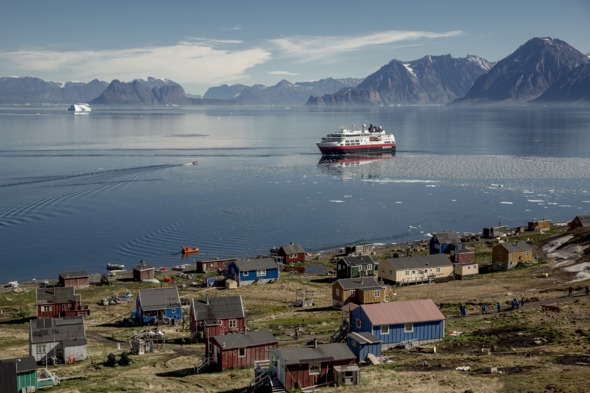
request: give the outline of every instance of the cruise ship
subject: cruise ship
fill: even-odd
[[[325,136],[317,145],[323,155],[363,154],[370,153],[388,153],[395,152],[396,146],[395,135],[386,133],[381,126],[371,125],[367,127],[364,123],[362,129],[353,129],[342,127],[339,132],[331,133]]]

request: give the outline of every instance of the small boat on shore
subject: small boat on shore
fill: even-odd
[[[121,264],[107,263],[107,270],[112,270],[110,271],[117,270],[124,270],[125,266],[124,264]]]
[[[193,247],[181,246],[181,250],[182,254],[195,254],[199,252],[200,250],[199,248],[195,247]]]

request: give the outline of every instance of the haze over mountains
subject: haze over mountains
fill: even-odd
[[[412,61],[392,60],[372,74],[363,79],[354,78],[336,79],[330,77],[318,81],[293,83],[283,80],[273,86],[224,85],[210,88],[202,98],[189,97],[178,83],[164,79],[148,78],[125,82],[114,80],[110,83],[94,80],[88,83],[70,82],[61,84],[30,77],[0,77],[0,104],[70,104],[76,102],[88,102],[92,105],[190,105],[209,104],[338,106],[359,105],[406,105],[485,104],[544,103],[549,102],[590,103],[590,58],[560,39],[544,37],[529,40],[505,58],[495,63],[474,55],[456,59],[449,55],[428,56]]]

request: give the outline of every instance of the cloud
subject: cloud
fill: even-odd
[[[287,76],[296,76],[300,74],[298,73],[287,71],[275,70],[277,71],[271,71],[268,73],[272,75]]]
[[[340,55],[362,50],[374,46],[389,45],[395,43],[425,39],[447,38],[461,35],[462,31],[454,31],[439,33],[420,31],[385,31],[366,35],[354,36],[306,36],[282,38],[270,40],[277,50],[279,54],[285,57],[294,59],[302,63],[319,62],[328,63],[335,62]]]
[[[271,59],[271,53],[263,48],[227,49],[242,42],[239,41],[221,40],[208,40],[191,38],[170,46],[136,48],[108,51],[72,51],[28,50],[0,53],[0,64],[6,63],[19,70],[38,74],[60,73],[67,76],[68,80],[88,80],[96,78],[104,80],[120,79],[126,81],[147,76],[163,77],[174,80],[180,83],[205,84],[205,85],[244,78],[247,70]]]

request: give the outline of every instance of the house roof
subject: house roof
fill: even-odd
[[[31,344],[44,343],[55,341],[63,342],[67,346],[71,346],[86,345],[86,340],[83,316],[74,316],[76,317],[53,318],[42,318],[30,321],[30,340]]]
[[[356,278],[340,279],[336,281],[333,285],[339,284],[343,290],[364,289],[380,289],[383,287],[372,277],[358,277]]]
[[[144,311],[161,310],[166,309],[177,308],[181,306],[177,287],[169,287],[167,288],[140,289],[138,293],[138,300],[141,306]]]
[[[348,256],[342,257],[338,260],[343,262],[345,263],[349,266],[358,265],[365,265],[370,264],[374,265],[375,263],[373,259],[369,256],[368,255],[364,255],[362,256]]]
[[[192,305],[195,321],[203,321],[235,319],[245,318],[244,309],[242,299],[240,295],[236,296],[212,297],[202,299],[192,298]]]
[[[17,369],[17,373],[33,371],[37,370],[37,365],[34,356],[27,356],[27,357],[4,359],[0,359],[0,363],[14,363],[18,365]]]
[[[270,350],[277,353],[284,361],[285,365],[290,365],[313,362],[323,362],[356,359],[355,355],[351,351],[345,343],[331,343],[327,344],[321,344],[316,347],[288,347]]]
[[[234,262],[239,271],[267,270],[268,269],[278,269],[278,265],[273,258],[255,258],[253,259],[240,259]]]
[[[590,227],[590,215],[585,215],[587,216],[577,216],[573,219],[577,219],[576,218],[579,220],[583,227]]]
[[[36,293],[37,305],[46,304],[62,304],[72,302],[80,302],[81,298],[80,295],[76,295],[74,287],[55,287],[37,288]]]
[[[508,253],[523,251],[532,251],[532,247],[527,243],[523,241],[517,241],[519,242],[514,242],[498,244],[496,247],[500,247],[505,249]]]
[[[434,254],[430,255],[424,255],[411,257],[393,258],[388,258],[385,262],[393,266],[396,270],[411,269],[430,268],[448,266],[452,264],[447,255],[441,254]]]
[[[437,240],[442,244],[461,243],[461,241],[459,235],[455,232],[441,232],[439,233],[434,233],[433,235],[433,239],[435,236]]]
[[[89,276],[88,272],[82,271],[73,271],[71,272],[65,272],[59,273],[59,277],[62,278],[66,279],[79,278],[88,278]]]
[[[372,334],[368,332],[350,332],[348,335],[351,339],[361,344],[372,344],[381,343],[382,341],[381,339]]]
[[[280,246],[282,247],[279,248],[282,249],[284,253],[289,255],[292,254],[298,254],[303,253],[305,252],[303,247],[299,244],[295,243],[291,243]]]
[[[413,323],[435,321],[444,320],[445,317],[431,299],[403,301],[384,303],[366,304],[360,306],[370,321],[374,325],[393,325],[407,323]]]
[[[223,349],[232,349],[252,347],[278,343],[278,341],[272,333],[268,331],[253,331],[243,334],[232,334],[220,335],[212,337],[211,340]]]

